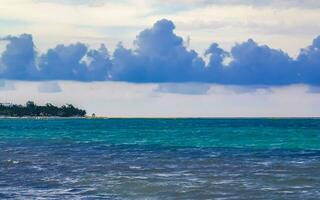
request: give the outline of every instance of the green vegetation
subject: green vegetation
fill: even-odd
[[[86,111],[84,110],[79,109],[70,104],[64,105],[60,107],[55,106],[49,103],[44,106],[39,106],[34,103],[35,102],[29,101],[28,101],[25,106],[20,105],[8,104],[1,104],[0,102],[0,116],[13,117],[25,117],[29,116],[34,117],[82,117],[86,115]]]

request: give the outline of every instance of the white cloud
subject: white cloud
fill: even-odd
[[[276,48],[281,48],[292,55],[296,55],[300,48],[309,45],[314,37],[320,33],[320,27],[318,21],[320,17],[320,0],[265,0],[259,1],[232,0],[228,1],[214,0],[107,0],[1,0],[0,7],[0,35],[27,33],[33,34],[38,50],[44,50],[58,43],[69,43],[79,41],[94,45],[106,42],[109,49],[119,41],[124,39],[126,45],[131,44],[138,32],[145,28],[149,27],[157,20],[164,18],[172,19],[177,25],[176,32],[185,38],[191,36],[191,47],[202,53],[213,42],[219,42],[223,48],[229,49],[234,43],[246,40],[250,37]],[[213,85],[179,85],[133,84],[108,82],[104,83],[81,83],[71,82],[47,83],[21,82],[7,82],[0,81],[0,102],[9,100],[15,103],[24,103],[28,100],[33,100],[39,103],[51,102],[58,104],[72,103],[100,115],[115,116],[264,116],[320,116],[319,102],[320,98],[319,89],[299,85],[280,88],[247,88]],[[189,95],[191,90],[196,95]],[[58,93],[59,87],[64,89]]]
[[[172,19],[177,25],[177,33],[184,37],[191,36],[191,47],[202,52],[213,42],[219,42],[224,48],[229,48],[236,42],[240,42],[251,37],[261,43],[265,43],[276,48],[280,48],[295,56],[301,47],[307,46],[314,37],[320,34],[320,27],[318,21],[320,17],[320,2],[313,0],[302,1],[294,0],[274,0],[254,1],[234,0],[230,1],[212,0],[126,0],[120,1],[108,0],[84,0],[76,1],[70,0],[66,1],[58,0],[2,0],[0,6],[0,21],[11,26],[0,25],[0,35],[17,34],[26,32],[33,34],[40,50],[44,50],[58,43],[67,43],[81,41],[96,46],[100,43],[106,43],[109,48],[113,49],[117,42],[124,40],[126,44],[131,44],[138,32],[150,26],[157,20],[164,18]]]
[[[171,4],[179,4],[197,6],[218,5],[240,5],[257,6],[262,7],[260,6],[287,7],[300,7],[311,8],[320,7],[320,2],[317,0],[303,0],[305,1],[297,0],[226,0],[175,0],[155,0],[153,1],[160,4],[164,3]]]

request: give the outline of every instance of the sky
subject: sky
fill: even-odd
[[[57,104],[72,103],[100,116],[173,117],[314,117],[320,116],[320,109],[317,104],[320,100],[320,23],[320,2],[316,0],[299,1],[295,0],[161,0],[2,0],[0,4],[0,102],[24,103],[28,99],[40,104],[48,102]]]

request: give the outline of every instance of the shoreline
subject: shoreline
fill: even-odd
[[[50,116],[52,117],[36,116],[28,116],[18,117],[4,116],[0,116],[0,119],[40,119],[38,120],[45,119],[267,119],[274,120],[293,119],[320,119],[320,117],[160,117],[150,117],[130,116],[126,117],[126,116],[99,116],[91,117],[93,116],[85,116],[81,117],[81,116],[68,117]]]
[[[98,117],[92,117],[88,116],[87,118],[87,116],[81,117],[65,117],[53,116],[49,117],[39,116],[28,116],[18,117],[4,116],[0,116],[0,119],[83,119],[100,118]]]

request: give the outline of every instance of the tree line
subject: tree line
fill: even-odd
[[[60,107],[58,107],[52,104],[48,103],[46,105],[42,106],[37,105],[33,102],[32,101],[28,101],[25,106],[21,105],[9,104],[1,104],[0,102],[0,116],[19,117],[31,116],[40,117],[82,117],[86,115],[86,111],[75,107],[71,104],[67,104]]]

